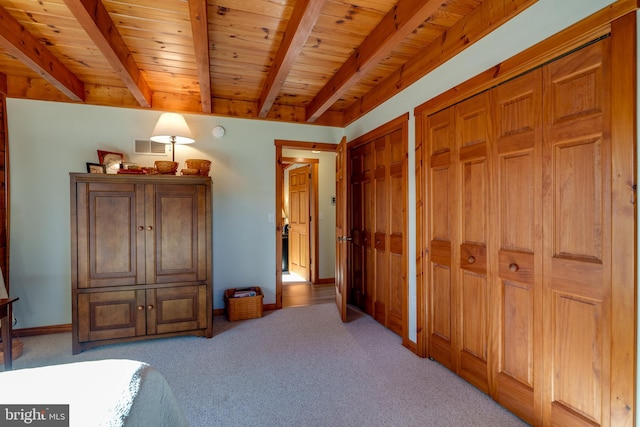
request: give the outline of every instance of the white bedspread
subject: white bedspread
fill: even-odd
[[[159,372],[146,363],[130,360],[105,360],[82,362],[28,369],[17,370],[0,373],[0,404],[70,404],[69,413],[70,426],[85,427],[97,426],[174,427],[188,427],[189,425],[166,380]]]

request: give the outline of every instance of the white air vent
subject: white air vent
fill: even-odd
[[[168,144],[160,143],[148,140],[140,139],[134,139],[133,143],[134,145],[133,150],[133,154],[153,155],[158,156],[166,156],[167,154],[166,148]]]

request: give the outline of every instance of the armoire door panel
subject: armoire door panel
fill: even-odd
[[[205,229],[206,219],[204,186],[157,185],[153,186],[148,185],[146,193],[151,194],[154,200],[155,209],[148,209],[155,222],[155,233],[147,233],[154,238],[147,241],[147,282],[152,278],[155,283],[170,283],[184,281],[206,280],[206,241],[201,232]],[[147,221],[151,223],[151,216]]]
[[[145,335],[146,331],[145,310],[145,290],[128,290],[122,291],[85,293],[78,295],[78,311],[81,318],[89,320],[82,323],[78,326],[78,342],[84,342],[96,340],[126,338]]]
[[[170,333],[196,329],[203,327],[202,325],[206,323],[206,287],[203,285],[185,286],[169,288],[160,288],[147,291],[148,329],[148,333]]]
[[[86,288],[143,283],[145,279],[145,268],[144,259],[137,259],[135,255],[138,247],[144,248],[144,228],[140,229],[144,220],[140,213],[144,214],[144,200],[140,198],[135,185],[112,183],[84,183],[80,185],[79,192],[87,195],[78,199],[77,238],[78,288]],[[94,252],[80,248],[98,248]]]

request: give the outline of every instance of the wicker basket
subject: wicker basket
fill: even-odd
[[[168,175],[175,175],[177,170],[178,164],[177,162],[169,161],[165,161],[157,160],[154,165],[157,170],[159,174]]]
[[[22,355],[23,351],[23,343],[17,338],[13,338],[12,341],[12,360],[14,360],[18,358]],[[0,364],[2,364],[4,360],[4,346],[2,342],[0,342]]]
[[[209,176],[210,169],[211,165],[211,161],[203,159],[187,159],[185,162],[187,169],[199,169],[199,176]]]
[[[225,313],[228,320],[233,321],[257,318],[263,317],[263,294],[260,287],[241,288],[240,289],[234,288],[226,290],[224,295],[225,307]],[[255,296],[234,297],[235,292],[246,290],[255,291]]]

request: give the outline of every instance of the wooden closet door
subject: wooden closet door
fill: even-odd
[[[310,277],[309,253],[310,215],[309,208],[310,186],[310,166],[309,165],[289,171],[289,200],[290,220],[289,241],[290,245],[289,252],[290,271],[300,275],[303,279],[308,281]]]
[[[544,396],[544,425],[609,425],[610,410],[611,334],[611,194],[610,190],[611,172],[609,48],[611,39],[605,39],[544,67],[544,213],[544,329],[545,339],[544,356],[547,379]]]
[[[427,219],[429,239],[429,262],[427,280],[429,284],[428,307],[428,339],[429,343],[428,356],[454,371],[457,370],[457,359],[455,355],[457,342],[455,331],[457,327],[455,304],[457,294],[455,277],[458,273],[455,269],[458,249],[453,243],[457,239],[454,225],[457,211],[456,196],[457,192],[455,159],[457,155],[455,141],[454,106],[427,117],[426,130],[428,163],[427,170],[428,178]]]
[[[389,274],[389,257],[387,236],[389,228],[389,182],[388,178],[389,154],[387,138],[382,137],[372,142],[375,155],[374,188],[374,207],[375,211],[373,243],[374,243],[375,257],[374,271],[375,277],[374,306],[373,318],[386,326],[387,319],[389,284],[388,280]]]
[[[494,193],[496,197],[492,202],[498,209],[497,215],[493,215],[491,229],[497,233],[498,255],[492,253],[490,262],[497,263],[496,293],[498,310],[495,316],[491,335],[494,339],[491,349],[493,365],[492,370],[495,374],[495,400],[530,424],[540,423],[542,374],[542,242],[541,195],[542,177],[542,70],[538,69],[493,89],[491,93],[495,141],[497,149],[494,165],[496,176]]]
[[[372,228],[373,212],[372,208],[373,168],[372,146],[367,144],[350,150],[351,178],[351,195],[350,199],[351,205],[351,235],[353,239],[352,244],[351,261],[350,302],[369,314],[372,313],[371,276],[368,272],[368,267],[373,265]]]
[[[405,186],[406,178],[406,151],[404,147],[403,133],[400,128],[386,136],[389,162],[388,173],[388,188],[389,192],[388,207],[389,216],[388,231],[388,264],[389,275],[387,280],[389,284],[389,291],[387,295],[387,328],[402,336],[407,314],[406,302],[407,298],[404,247],[405,208],[406,204],[405,198],[406,190]]]
[[[491,295],[489,284],[487,260],[487,248],[489,241],[488,219],[490,218],[489,189],[490,166],[488,160],[490,147],[489,132],[491,117],[489,113],[489,98],[487,93],[483,93],[457,105],[455,114],[456,128],[456,141],[459,152],[458,176],[460,200],[459,219],[460,234],[459,247],[459,292],[457,320],[458,346],[458,374],[486,393],[489,393],[488,356],[489,319]]]

